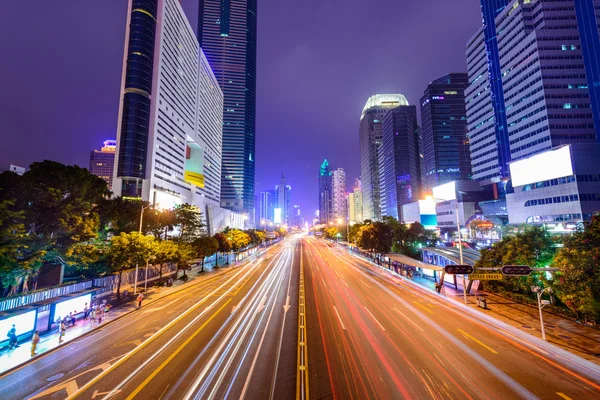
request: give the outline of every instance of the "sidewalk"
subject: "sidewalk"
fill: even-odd
[[[596,364],[600,365],[600,330],[579,323],[561,316],[544,312],[543,316],[547,341]],[[490,293],[472,289],[468,297],[468,305],[496,319],[537,337],[541,338],[539,311],[537,307],[518,303],[512,300]],[[463,295],[463,288],[461,284],[461,278],[457,278],[458,289],[454,289],[454,285],[445,284],[441,293],[459,302],[464,302]],[[433,291],[435,290],[435,284],[433,280],[415,276],[412,281]],[[477,306],[476,296],[487,299],[487,310]],[[386,267],[380,267],[388,271]]]
[[[105,299],[112,307],[101,324],[96,323],[92,326],[89,321],[79,319],[75,325],[67,328],[62,344],[66,344],[86,333],[102,327],[107,323],[137,309],[136,295],[130,294],[128,298],[116,299],[116,292],[99,298],[100,303]],[[214,269],[214,260],[204,266],[205,274],[199,274],[201,266],[197,266],[186,272],[189,278],[187,282],[175,279],[171,287],[162,287],[150,286],[144,296],[144,304],[164,297],[182,289],[182,286],[187,286]],[[31,348],[31,340],[20,342],[20,347],[10,351],[7,347],[0,348],[0,374],[32,359],[30,354]],[[59,334],[56,328],[40,336],[40,341],[35,352],[40,355],[59,346]],[[219,259],[219,269],[223,269],[237,264],[222,265],[224,259]],[[133,284],[121,288],[122,295],[125,288],[133,294]],[[137,285],[143,290],[143,281]],[[243,261],[253,259],[249,258]]]

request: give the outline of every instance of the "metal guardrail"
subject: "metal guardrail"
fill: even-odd
[[[92,279],[81,282],[52,288],[45,290],[41,290],[13,297],[0,300],[0,312],[6,311],[12,309],[26,305],[35,303],[52,298],[91,288],[92,286]]]

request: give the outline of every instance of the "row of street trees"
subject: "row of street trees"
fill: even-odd
[[[228,229],[211,237],[207,235],[202,214],[198,208],[188,204],[181,205],[172,210],[158,210],[145,203],[112,197],[105,181],[82,168],[51,161],[43,161],[31,165],[29,170],[22,176],[10,172],[0,173],[0,297],[15,294],[23,290],[35,290],[38,270],[46,263],[62,264],[75,276],[91,278],[110,273],[121,274],[126,269],[151,262],[157,264],[161,275],[165,263],[176,263],[179,268],[184,268],[190,260],[207,258],[217,253],[237,252],[249,246],[260,245],[266,240],[265,232]],[[143,209],[143,222],[140,235],[140,213]]]

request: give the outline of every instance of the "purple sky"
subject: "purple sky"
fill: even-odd
[[[358,141],[359,115],[368,97],[376,93],[403,93],[411,103],[417,104],[427,83],[445,73],[466,71],[464,51],[466,43],[481,23],[479,0],[259,0],[257,116],[257,191],[273,188],[283,171],[292,187],[292,203],[300,205],[306,216],[311,216],[318,206],[317,187],[318,168],[323,158],[328,157],[331,166],[345,168],[349,187],[360,173]],[[103,140],[116,137],[116,132],[127,0],[76,1],[21,0],[6,2],[0,14],[0,47],[3,55],[0,64],[0,130],[2,139],[0,162],[26,166],[34,161],[49,159],[88,167],[90,150],[100,147]],[[198,0],[181,0],[195,30]]]

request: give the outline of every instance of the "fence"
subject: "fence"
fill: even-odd
[[[92,286],[92,279],[73,284],[61,286],[44,290],[41,290],[13,297],[0,300],[0,312],[6,311],[11,309],[56,297],[75,292],[91,288]]]
[[[104,292],[116,290],[119,278],[118,274],[114,274],[105,277],[94,279],[94,286],[97,287],[96,294],[104,293]],[[128,285],[135,285],[135,268],[123,271],[121,278],[121,287]],[[148,281],[155,281],[160,275],[158,266],[148,266]],[[171,276],[177,268],[175,264],[165,264],[163,267],[163,276]],[[146,279],[146,266],[138,268],[138,284]]]

